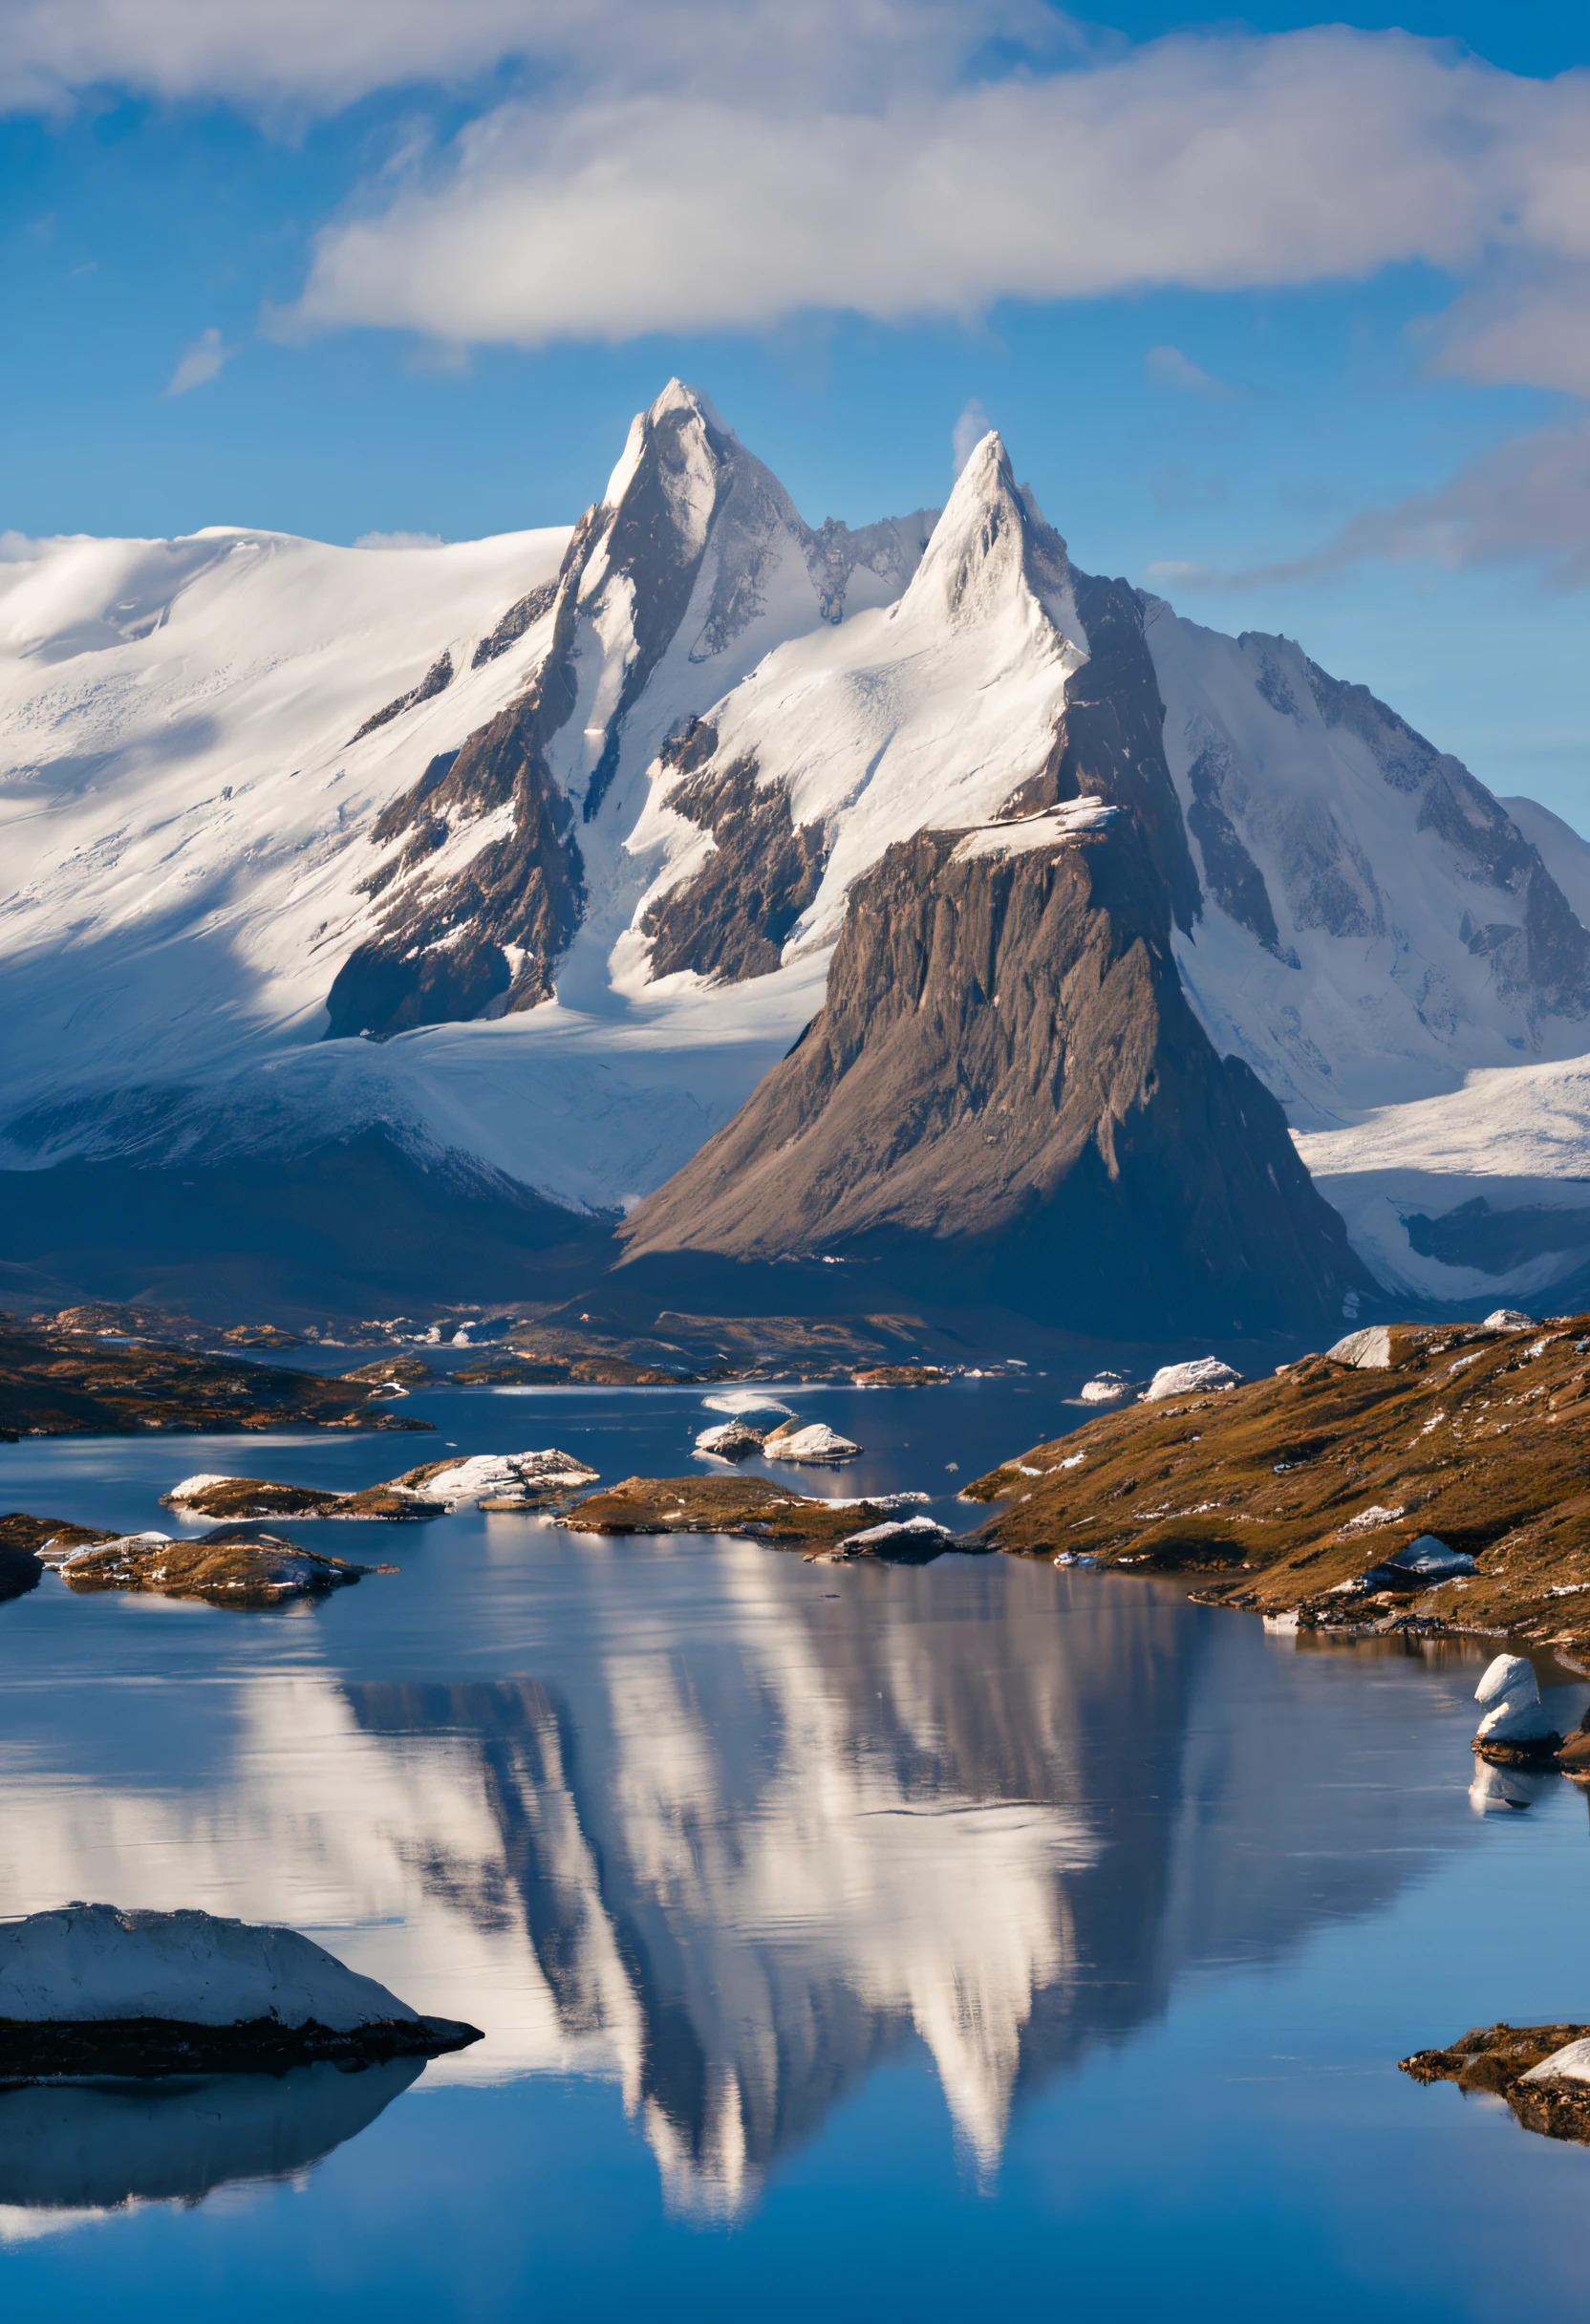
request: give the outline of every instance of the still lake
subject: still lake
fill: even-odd
[[[85,1898],[290,1922],[424,2011],[471,2019],[486,2039],[430,2066],[0,2094],[0,2280],[8,2316],[510,2318],[537,2313],[715,2320],[961,2316],[990,2307],[1078,2319],[1489,2319],[1517,2305],[1579,2313],[1590,2152],[1524,2135],[1500,2105],[1399,2077],[1396,2057],[1496,2017],[1590,2020],[1590,1825],[1585,1796],[1561,1777],[1475,1781],[1472,1690],[1485,1649],[1299,1648],[1249,1618],[1192,1607],[1173,1585],[959,1553],[917,1568],[830,1564],[720,1538],[592,1540],[522,1516],[471,1513],[405,1528],[295,1521],[295,1539],[399,1568],[313,1607],[246,1614],[131,1598],[73,1599],[55,1578],[0,1610],[0,1914]],[[557,1445],[615,1478],[685,1472],[710,1390],[435,1389],[397,1409],[437,1421],[437,1436],[70,1439],[0,1447],[0,1508],[183,1532],[157,1496],[198,1469],[363,1486],[425,1457]],[[841,1495],[915,1486],[957,1528],[956,1481],[1084,1416],[1038,1377],[919,1392],[780,1388],[781,1402],[861,1439],[865,1460],[800,1483]]]

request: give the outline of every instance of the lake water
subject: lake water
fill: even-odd
[[[1559,1777],[1474,1785],[1472,1690],[1481,1650],[1298,1649],[1248,1618],[1192,1607],[1171,1585],[958,1553],[918,1568],[830,1564],[724,1539],[591,1540],[524,1517],[465,1514],[420,1527],[293,1524],[297,1539],[401,1568],[311,1608],[247,1614],[41,1587],[0,1610],[0,1913],[88,1898],[290,1921],[421,2008],[483,2027],[481,2045],[425,2067],[0,2095],[0,2280],[8,2316],[512,2319],[540,2313],[675,2319],[959,2317],[986,2309],[1118,2319],[1490,2319],[1517,2306],[1580,2313],[1590,2152],[1526,2136],[1499,2105],[1409,2083],[1394,2059],[1493,2017],[1590,2019],[1590,1825],[1584,1795]],[[157,1496],[200,1468],[356,1486],[435,1454],[558,1445],[615,1477],[686,1470],[704,1391],[447,1390],[408,1400],[438,1435],[36,1441],[0,1450],[0,1508],[180,1531]],[[922,1392],[779,1391],[864,1442],[868,1459],[808,1490],[921,1487],[957,1526],[956,1481],[1083,1416],[1038,1378]]]

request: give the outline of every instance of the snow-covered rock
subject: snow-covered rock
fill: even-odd
[[[1536,1676],[1532,1665],[1523,1657],[1503,1654],[1495,1657],[1483,1673],[1473,1696],[1484,1711],[1474,1740],[1498,1744],[1525,1744],[1542,1741],[1556,1733],[1551,1718],[1541,1704]]]
[[[765,1436],[762,1448],[766,1458],[781,1462],[827,1465],[841,1463],[859,1456],[862,1447],[822,1423],[801,1422],[797,1416]]]
[[[39,1562],[51,1569],[61,1569],[70,1565],[75,1560],[104,1551],[129,1550],[137,1552],[158,1548],[170,1542],[173,1537],[156,1530],[149,1530],[99,1541],[78,1544],[46,1541],[36,1553]]]
[[[351,1970],[314,1942],[287,1927],[252,1925],[194,1910],[125,1910],[104,1904],[74,1904],[0,1926],[0,2019],[76,2023],[146,2017],[219,2028],[272,2018],[292,2029],[312,2023],[338,2032],[391,2021],[419,2024],[416,2012],[373,1979]]]
[[[1083,1385],[1079,1392],[1079,1400],[1085,1404],[1106,1405],[1121,1401],[1131,1393],[1130,1383],[1124,1375],[1109,1370],[1098,1374]]]
[[[1374,1369],[1390,1367],[1394,1360],[1390,1329],[1386,1326],[1370,1326],[1349,1333],[1333,1345],[1326,1352],[1328,1360],[1359,1368]]]
[[[695,1448],[698,1453],[731,1461],[741,1459],[763,1449],[764,1434],[735,1418],[702,1430],[695,1439]]]
[[[935,1542],[946,1542],[954,1539],[949,1529],[922,1515],[907,1518],[893,1518],[843,1538],[838,1545],[841,1551],[876,1554],[892,1549],[925,1548]]]
[[[407,1493],[421,1500],[443,1503],[451,1508],[474,1504],[486,1497],[523,1496],[568,1492],[597,1480],[599,1472],[553,1448],[516,1453],[476,1455],[458,1462],[438,1461],[413,1469],[392,1482],[391,1490]]]
[[[1590,2038],[1580,2037],[1562,2046],[1519,2077],[1523,2084],[1537,2085],[1558,2082],[1581,2083],[1590,2082]]]
[[[1483,1319],[1482,1329],[1512,1333],[1533,1330],[1538,1328],[1536,1320],[1519,1309],[1503,1307],[1494,1310]]]
[[[1230,1389],[1242,1383],[1242,1375],[1220,1360],[1210,1356],[1160,1367],[1155,1371],[1149,1386],[1142,1393],[1141,1401],[1157,1401],[1183,1394]]]

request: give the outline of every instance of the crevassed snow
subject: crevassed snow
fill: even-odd
[[[73,1904],[0,1926],[0,2015],[27,2021],[102,2021],[143,2016],[218,2028],[270,2017],[293,2028],[312,2021],[336,2032],[391,2019],[415,2022],[417,2013],[375,1980],[351,1970],[318,1945],[290,1928],[251,1925],[196,1910],[124,1910],[104,1904]]]

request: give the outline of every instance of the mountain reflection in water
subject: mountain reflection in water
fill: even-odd
[[[391,1681],[319,1668],[220,1669],[185,1702],[187,1754],[178,1777],[141,1686],[101,1688],[73,1736],[19,1734],[16,1699],[1,1726],[0,1902],[15,1912],[75,1895],[189,1904],[302,1926],[414,2003],[483,2025],[486,2042],[431,2070],[438,2082],[571,2073],[612,2080],[654,2150],[673,2209],[704,2220],[741,2215],[775,2164],[885,2057],[925,2042],[972,2170],[991,2182],[1019,2094],[1156,2017],[1189,1969],[1270,1960],[1320,1925],[1379,1905],[1444,1846],[1432,1794],[1452,1795],[1453,1730],[1427,1664],[1287,1654],[1241,1619],[1189,1610],[1170,1590],[988,1558],[839,1575],[745,1543],[691,1545],[692,1611],[671,1599],[667,1556],[642,1550],[622,1566],[560,1547],[539,1675]],[[463,1647],[440,1627],[429,1666]],[[1473,1664],[1451,1658],[1464,1693]]]

